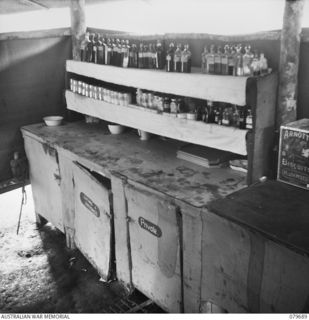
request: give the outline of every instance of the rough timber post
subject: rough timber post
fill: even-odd
[[[80,60],[80,49],[79,51],[81,41],[83,40],[86,32],[85,13],[85,0],[71,0],[70,3],[71,20],[72,40],[72,48],[73,60]]]
[[[276,127],[279,129],[281,124],[285,124],[296,120],[297,112],[296,108],[297,90],[297,85],[299,61],[300,42],[301,32],[301,24],[304,4],[305,0],[286,0],[281,38],[279,74],[279,81],[278,102]]]

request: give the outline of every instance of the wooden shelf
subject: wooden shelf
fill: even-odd
[[[110,122],[114,122],[122,125],[146,131],[151,133],[168,137],[174,139],[219,149],[243,155],[247,155],[245,135],[247,131],[231,127],[220,126],[215,124],[206,124],[202,122],[178,118],[151,112],[133,105],[125,106],[121,106],[112,104],[82,96],[67,90],[66,93],[67,108],[71,110],[99,118]]]
[[[198,73],[192,73],[188,74],[180,73],[171,73],[159,70],[138,69],[130,68],[123,68],[106,65],[101,65],[77,61],[69,60],[66,63],[66,70],[73,73],[120,85],[128,86],[138,88],[165,93],[202,99],[225,102],[233,104],[242,105],[246,105],[246,89],[248,77],[238,77],[219,75],[210,75]]]

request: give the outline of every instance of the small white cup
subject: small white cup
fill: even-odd
[[[150,133],[146,132],[147,131],[138,130],[138,135],[139,135],[141,140],[146,141],[144,140],[149,140],[150,136]]]

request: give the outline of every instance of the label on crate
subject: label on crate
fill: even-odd
[[[309,189],[309,131],[300,131],[294,128],[281,128],[280,143],[279,157],[278,170],[278,180],[297,186],[301,187],[305,189]]]
[[[155,236],[159,238],[162,236],[162,232],[160,228],[156,225],[142,217],[140,217],[138,218],[138,222],[140,226],[140,227],[146,230]]]
[[[100,215],[100,211],[98,207],[87,195],[82,192],[80,194],[80,199],[83,205],[91,212],[97,217],[101,216]]]

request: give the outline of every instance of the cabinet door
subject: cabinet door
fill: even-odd
[[[32,186],[34,203],[36,213],[40,215],[50,222],[56,227],[63,232],[64,231],[63,222],[60,185],[60,175],[57,150],[47,144],[39,142],[29,137],[25,137],[25,150],[29,162],[31,186]]]
[[[182,280],[180,264],[180,232],[177,219],[177,208],[173,204],[153,193],[144,190],[140,190],[130,185],[126,185],[125,191],[127,202],[129,232],[132,266],[132,281],[133,285],[167,311],[172,312],[182,312]]]
[[[112,220],[110,206],[110,191],[101,184],[97,179],[92,176],[90,172],[78,164],[73,162],[74,189],[75,207],[75,241],[76,245],[89,261],[97,270],[102,277],[106,280],[108,279],[111,271],[111,258]]]

